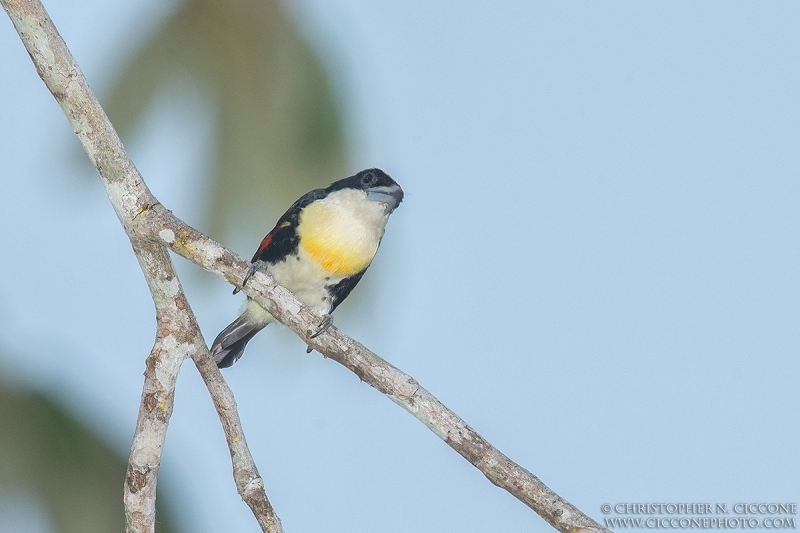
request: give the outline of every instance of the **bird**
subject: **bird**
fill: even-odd
[[[242,288],[256,271],[265,271],[323,318],[312,338],[323,334],[332,324],[332,313],[351,292],[361,279],[374,258],[383,237],[388,218],[403,200],[404,191],[388,174],[377,168],[370,168],[305,194],[288,209],[262,241],[251,261],[251,266],[242,282]],[[258,332],[276,319],[264,308],[248,297],[242,314],[220,332],[212,344],[210,355],[219,368],[229,368],[241,357],[246,345]]]

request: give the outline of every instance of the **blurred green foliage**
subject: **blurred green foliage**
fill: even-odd
[[[114,531],[124,531],[125,524],[122,495],[127,462],[124,458],[58,405],[53,399],[42,393],[7,389],[0,382],[0,491],[22,491],[36,496],[46,507],[53,525],[59,533],[104,533]],[[164,510],[163,499],[158,500],[158,533],[176,532],[168,512]]]
[[[160,92],[187,83],[200,84],[203,92],[212,95],[216,120],[215,156],[207,227],[211,236],[221,240],[229,237],[238,229],[258,224],[263,234],[293,201],[309,190],[343,177],[346,170],[346,155],[340,108],[321,64],[276,0],[187,0],[141,47],[126,65],[104,106],[115,126],[123,135],[134,127]]]

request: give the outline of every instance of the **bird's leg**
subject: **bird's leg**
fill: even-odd
[[[266,265],[265,261],[257,261],[252,263],[245,276],[242,282],[242,287],[244,287],[249,279],[254,275],[256,271],[265,269]],[[233,291],[233,295],[234,294],[238,293],[240,289],[236,287]]]

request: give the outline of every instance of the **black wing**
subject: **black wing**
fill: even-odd
[[[330,312],[331,314],[341,302],[347,297],[362,278],[367,269],[366,268],[358,273],[342,280],[336,284],[327,286],[328,292],[330,293],[332,300]]]
[[[304,195],[289,208],[279,220],[275,227],[262,241],[251,262],[263,261],[273,264],[296,252],[299,241],[296,230],[299,220],[299,216],[302,209],[311,203],[328,195],[324,189],[315,189]]]

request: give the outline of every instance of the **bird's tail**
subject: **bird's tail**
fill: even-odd
[[[248,299],[247,307],[243,314],[221,331],[215,339],[210,350],[210,355],[219,368],[228,368],[241,357],[246,345],[252,338],[258,332],[275,319],[256,303]]]

